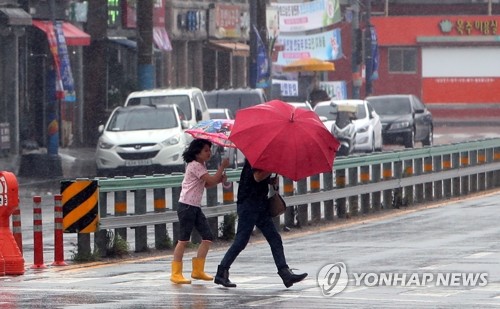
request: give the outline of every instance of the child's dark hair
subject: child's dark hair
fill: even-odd
[[[211,148],[212,144],[209,140],[203,139],[194,139],[190,144],[188,148],[183,152],[182,156],[185,162],[188,163],[193,161],[196,160],[196,155],[200,153],[206,144],[207,145]]]

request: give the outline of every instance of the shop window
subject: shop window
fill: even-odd
[[[417,57],[417,50],[414,48],[389,48],[389,73],[416,73]]]

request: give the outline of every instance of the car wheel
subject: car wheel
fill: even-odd
[[[406,137],[404,144],[405,148],[414,148],[415,144],[415,132],[413,129]]]
[[[433,144],[433,129],[431,126],[430,131],[427,137],[422,141],[422,145],[425,146],[432,146]]]

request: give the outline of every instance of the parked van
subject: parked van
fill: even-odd
[[[174,88],[158,89],[138,91],[130,93],[126,99],[125,106],[140,105],[153,105],[174,104],[178,105],[183,112],[190,127],[195,125],[198,121],[210,119],[210,116],[203,92],[198,88],[192,87],[190,88]]]

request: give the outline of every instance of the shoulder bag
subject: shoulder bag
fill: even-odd
[[[274,193],[273,195],[268,198],[269,206],[269,212],[272,217],[276,217],[284,213],[287,207],[285,202],[281,196],[278,192],[278,186],[272,186]]]

